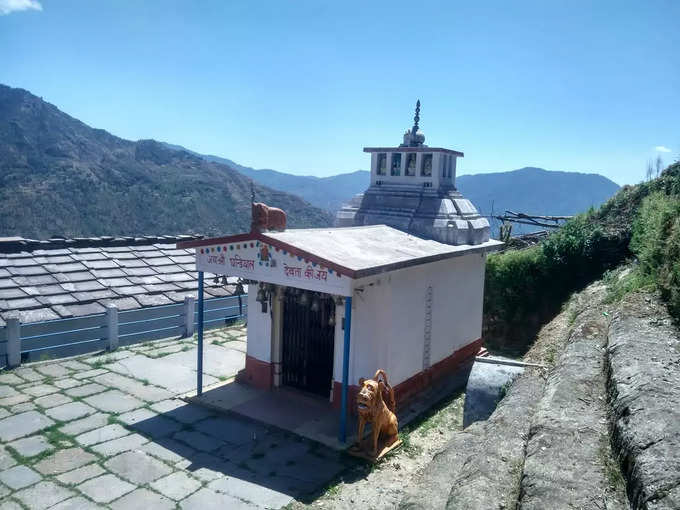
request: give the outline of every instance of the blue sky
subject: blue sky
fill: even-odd
[[[558,170],[601,173],[621,184],[641,181],[647,160],[660,154],[668,164],[680,154],[680,130],[676,119],[680,108],[680,1],[654,1],[379,2],[283,1],[142,1],[0,0],[0,65],[0,83],[25,88],[85,122],[128,139],[152,138],[227,157],[247,166],[322,176],[368,168],[369,156],[361,151],[364,146],[397,145],[412,122],[414,100],[422,99],[421,124],[427,144],[465,151],[458,174],[509,170],[531,165]]]

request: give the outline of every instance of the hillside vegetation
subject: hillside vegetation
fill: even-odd
[[[233,233],[250,229],[250,180],[226,165],[208,161],[189,153],[170,149],[153,140],[132,141],[121,139],[101,129],[94,129],[62,112],[57,108],[24,90],[0,85],[0,235],[45,238],[55,235],[71,237],[78,236],[165,234],[196,232],[208,235]],[[328,213],[312,206],[298,197],[255,184],[256,199],[281,208],[288,213],[289,225],[295,227],[329,226],[332,218]]]
[[[521,250],[512,250],[489,256],[487,264],[485,286],[485,340],[490,347],[521,353],[528,347],[542,324],[555,315],[570,294],[631,258],[638,263],[622,277],[610,278],[612,293],[611,299],[615,299],[630,291],[641,288],[659,289],[675,318],[680,318],[680,162],[667,167],[659,178],[633,186],[626,186],[597,210],[593,209],[574,218],[540,244]]]

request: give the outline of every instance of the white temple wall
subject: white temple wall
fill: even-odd
[[[363,287],[363,292],[355,292],[353,302],[349,380],[350,385],[357,385],[359,377],[371,377],[378,368],[386,369],[392,385],[396,385],[423,370],[426,310],[426,298],[428,287],[432,286],[430,348],[430,367],[481,336],[485,257],[477,253],[450,259],[365,278],[357,281],[355,288]],[[338,320],[334,356],[334,380],[341,383],[344,334],[341,324],[345,306],[336,309]]]
[[[272,328],[271,315],[268,308],[267,313],[262,313],[261,308],[261,303],[256,301],[257,293],[257,285],[252,285],[249,290],[248,297],[247,355],[266,362],[271,362],[272,338],[271,334]]]

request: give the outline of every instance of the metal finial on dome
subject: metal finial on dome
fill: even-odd
[[[418,124],[420,119],[419,115],[420,111],[420,101],[418,98],[416,105],[414,120],[414,125],[411,131],[412,131],[413,134],[417,133],[417,132],[419,128]]]

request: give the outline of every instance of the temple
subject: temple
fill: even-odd
[[[457,158],[465,156],[462,152],[449,149],[425,146],[425,135],[419,130],[420,110],[420,101],[417,101],[413,127],[403,135],[403,143],[396,147],[366,147],[363,151],[371,154],[371,176],[370,187],[362,194],[355,197],[336,214],[336,226],[340,227],[384,224],[425,239],[430,239],[453,245],[476,245],[488,242],[490,235],[490,227],[487,219],[481,216],[473,204],[462,196],[455,186]]]

